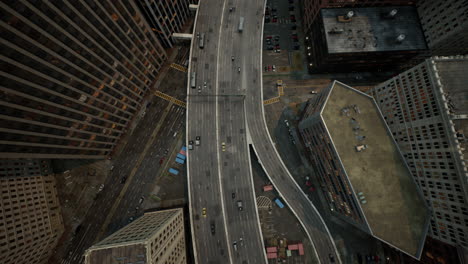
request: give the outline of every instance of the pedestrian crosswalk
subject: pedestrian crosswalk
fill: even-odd
[[[173,68],[182,72],[187,72],[187,68],[181,65],[174,63],[173,62],[170,66]]]
[[[266,100],[264,100],[264,105],[267,105],[275,103],[280,101],[280,97],[278,97],[280,96],[276,97]]]
[[[166,94],[162,92],[158,91],[157,90],[154,94],[159,97],[163,99],[173,103],[177,105],[185,108],[187,103],[180,100]]]

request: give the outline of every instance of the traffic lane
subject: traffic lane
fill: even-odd
[[[264,167],[278,191],[282,193],[283,197],[291,208],[293,210],[304,225],[309,236],[315,238],[312,242],[318,253],[318,256],[323,263],[327,263],[329,260],[328,254],[334,254],[336,259],[334,245],[318,215],[314,211],[306,198],[298,193],[303,191],[297,190],[297,186],[289,180],[287,180],[285,176],[287,172],[282,169],[278,169],[275,171],[268,168],[273,168],[277,166],[278,163],[274,163],[275,159],[270,156],[262,161]],[[258,148],[258,152],[270,151],[266,148],[263,148]],[[305,208],[311,208],[305,212]]]
[[[65,263],[81,263],[83,260],[82,256],[85,250],[91,246],[95,239],[97,234],[101,226],[97,223],[102,223],[106,215],[105,210],[109,209],[116,196],[120,193],[121,186],[115,184],[114,179],[119,177],[123,172],[131,170],[131,166],[124,164],[131,164],[135,162],[138,156],[138,152],[133,151],[137,148],[137,141],[135,137],[130,137],[126,145],[123,153],[130,151],[131,155],[119,155],[114,161],[114,169],[106,179],[104,186],[104,190],[97,194],[95,201],[92,204],[86,214],[81,224],[80,224],[83,230],[88,230],[88,232],[78,232],[78,233],[71,242],[67,249],[68,254],[65,258]],[[150,126],[144,126],[144,121],[150,119],[154,119],[158,112],[160,112],[168,105],[167,104],[161,104],[161,108],[155,107],[148,110],[149,115],[144,117],[141,123],[137,128],[133,133],[139,137],[144,137],[150,130]]]

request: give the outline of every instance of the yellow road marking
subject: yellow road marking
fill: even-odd
[[[182,72],[187,72],[187,68],[184,67],[184,66],[174,63],[173,63],[169,66],[171,67]]]
[[[278,97],[280,96],[276,97],[266,100],[264,100],[264,105],[267,105],[275,103],[280,101],[280,97]]]
[[[180,100],[166,94],[159,91],[156,91],[154,94],[159,97],[163,99],[173,103],[177,105],[185,108],[186,107],[186,103]]]

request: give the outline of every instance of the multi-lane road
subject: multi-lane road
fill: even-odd
[[[294,181],[275,149],[267,130],[263,111],[261,58],[264,0],[241,1],[227,0],[205,0],[200,3],[195,22],[194,36],[204,33],[204,49],[199,48],[199,39],[195,37],[192,42],[189,73],[196,72],[196,88],[192,89],[189,77],[188,86],[187,125],[187,143],[198,136],[202,139],[200,146],[194,146],[194,150],[189,151],[188,166],[189,192],[192,235],[196,263],[266,263],[263,241],[260,229],[253,187],[248,145],[252,144],[266,173],[303,226],[312,243],[321,263],[329,263],[329,253],[339,262],[334,243],[319,213]],[[238,31],[240,17],[244,17],[244,28],[242,32]],[[239,210],[237,201],[242,200],[243,211]],[[213,224],[216,232],[211,233]]]
[[[258,217],[249,163],[250,161],[246,133],[246,121],[244,113],[245,92],[240,81],[243,75],[241,53],[235,49],[235,42],[241,41],[237,28],[233,26],[239,19],[237,12],[230,12],[229,8],[235,6],[225,1],[209,0],[203,2],[198,11],[195,33],[204,34],[204,49],[199,48],[199,38],[193,40],[189,71],[197,74],[197,84],[195,89],[188,88],[188,96],[187,139],[195,141],[196,137],[200,136],[200,145],[189,151],[188,160],[188,169],[190,204],[196,263],[266,263]],[[240,200],[242,205],[242,211],[239,207]],[[202,215],[205,207],[206,216]],[[214,224],[215,233],[211,231]]]

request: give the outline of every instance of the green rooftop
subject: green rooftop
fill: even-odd
[[[423,198],[420,194],[409,170],[406,166],[402,157],[372,97],[362,93],[350,87],[335,81],[331,90],[328,100],[322,110],[322,116],[347,175],[356,195],[361,192],[367,202],[364,204],[360,203],[363,213],[374,236],[419,259],[423,247],[430,215]],[[358,153],[355,146],[365,146],[367,147]]]

